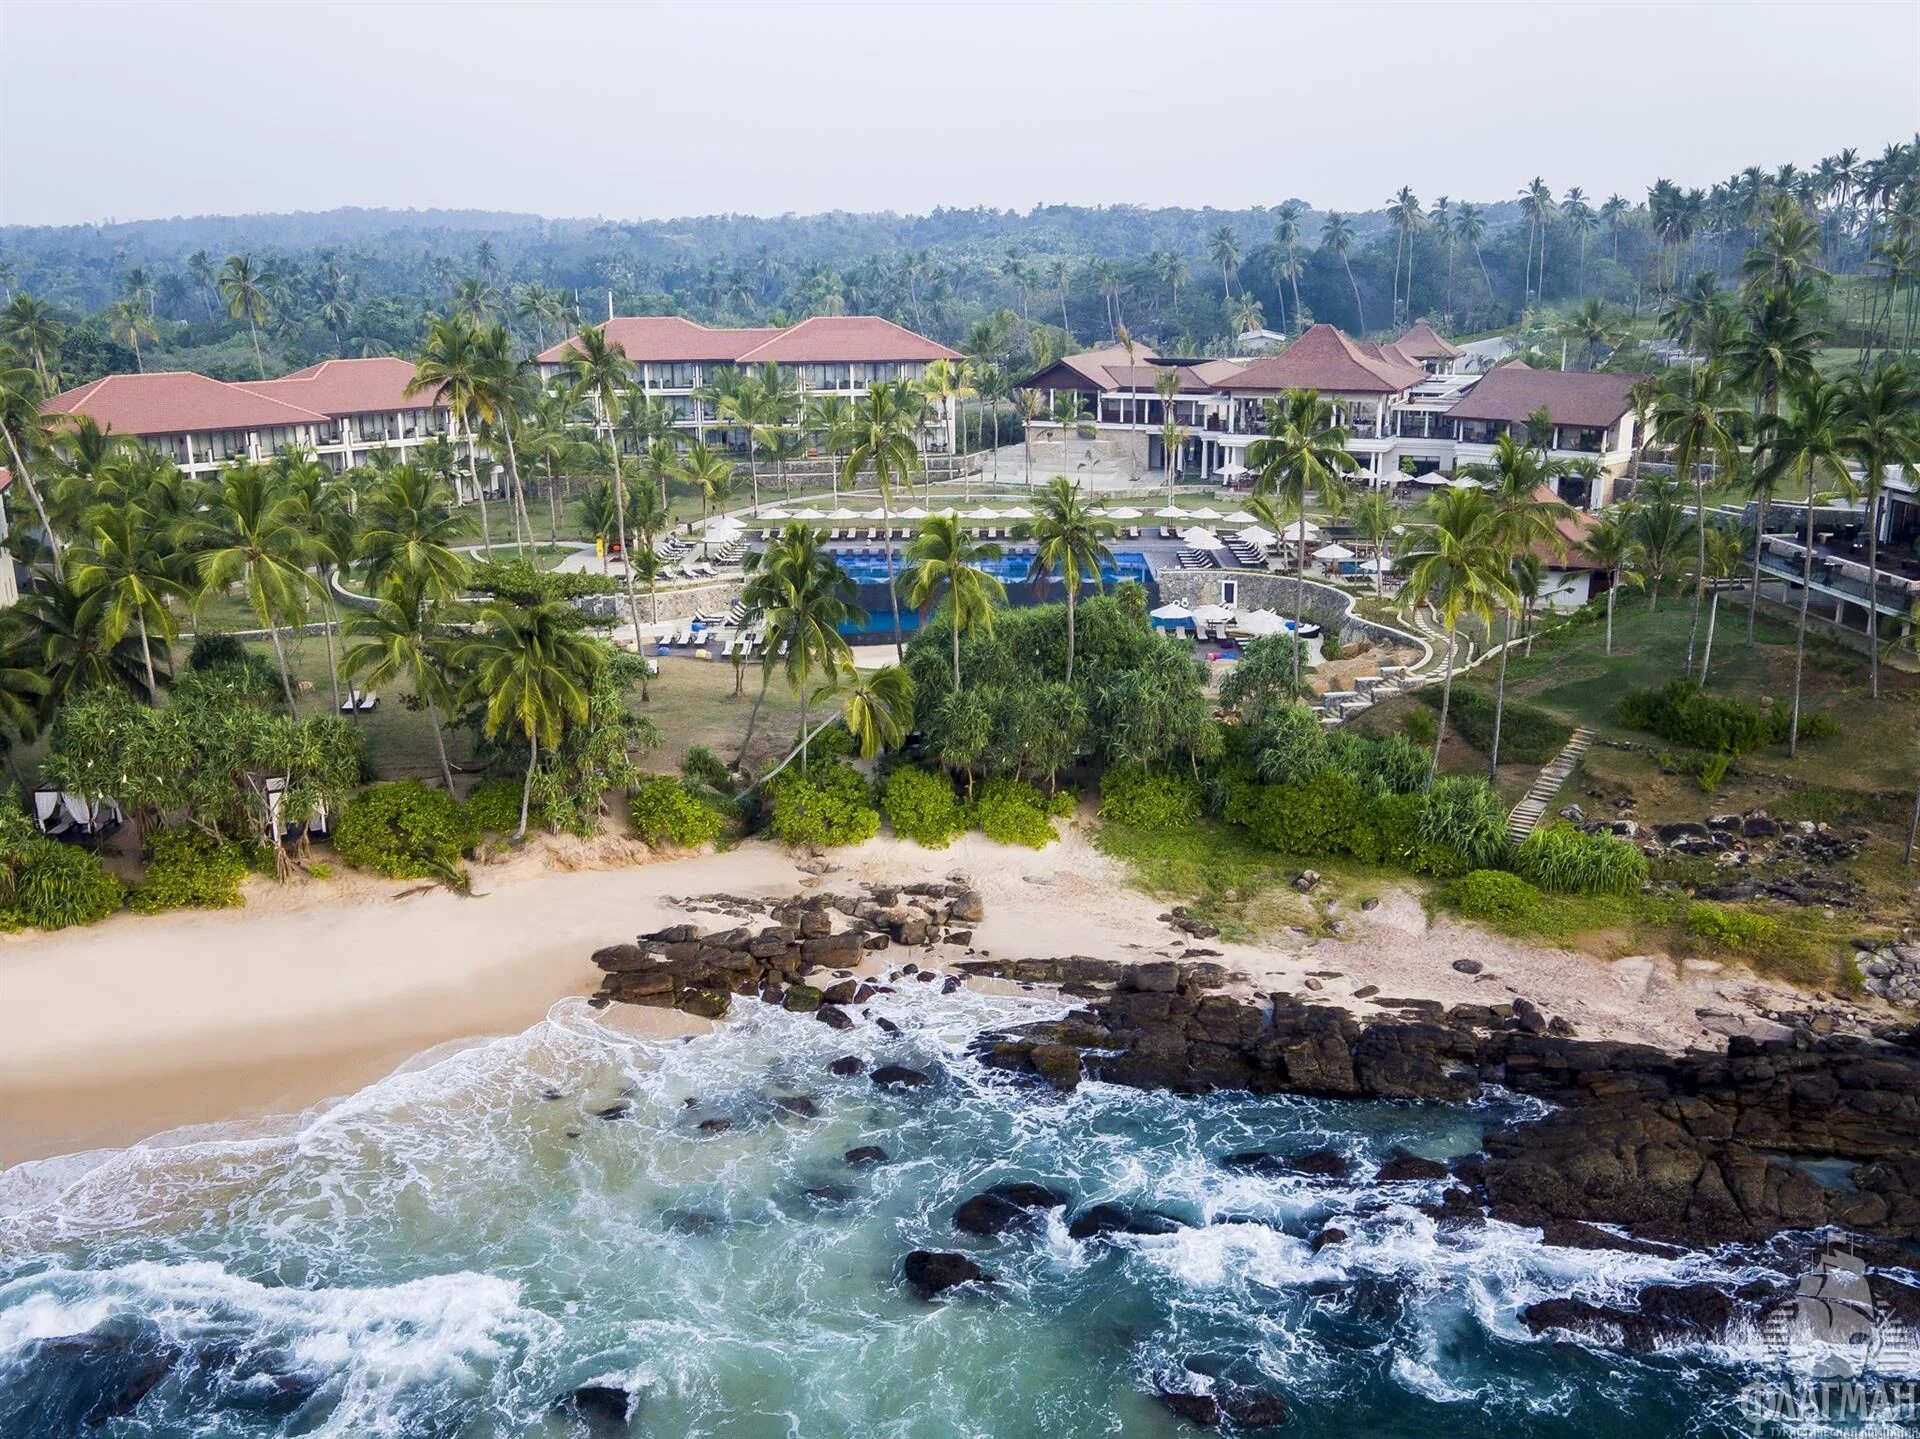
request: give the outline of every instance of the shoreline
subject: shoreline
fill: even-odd
[[[1078,954],[1145,963],[1200,945],[1235,975],[1234,990],[1248,996],[1286,989],[1367,1016],[1376,997],[1488,1003],[1519,993],[1590,1037],[1628,1040],[1675,1051],[1725,1039],[1696,1016],[1699,1007],[1740,1008],[1730,992],[1766,989],[1746,977],[1696,973],[1655,957],[1604,961],[1569,951],[1536,949],[1446,920],[1430,922],[1414,893],[1389,890],[1374,911],[1343,910],[1341,939],[1283,930],[1260,945],[1189,939],[1161,921],[1166,903],[1134,888],[1075,824],[1045,850],[1008,849],[973,834],[938,852],[885,836],[825,857],[825,867],[756,840],[720,853],[653,860],[627,841],[540,840],[501,865],[474,867],[471,897],[431,884],[366,879],[249,884],[245,909],[117,917],[83,929],[0,939],[0,971],[10,1001],[0,1019],[0,1167],[92,1149],[122,1147],[184,1128],[296,1115],[378,1081],[431,1049],[519,1032],[542,1020],[558,1000],[591,994],[602,976],[588,958],[597,948],[688,917],[672,899],[719,892],[758,898],[969,874],[987,903],[972,944],[995,958],[1054,958]],[[1453,970],[1455,958],[1480,961],[1478,975]]]

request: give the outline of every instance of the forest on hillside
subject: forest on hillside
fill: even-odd
[[[1656,180],[1643,196],[1600,195],[1534,177],[1500,200],[1471,202],[1399,189],[1369,213],[1324,212],[1299,199],[1253,210],[1048,206],[1028,210],[945,209],[925,214],[722,215],[659,221],[560,220],[485,211],[400,212],[354,209],[284,215],[182,218],[89,226],[0,228],[0,338],[38,359],[52,389],[135,368],[195,369],[227,379],[277,374],[335,355],[413,354],[434,314],[503,320],[530,351],[606,314],[677,313],[711,324],[786,324],[813,314],[878,313],[971,353],[987,347],[1010,366],[1109,340],[1122,328],[1166,354],[1230,353],[1238,333],[1262,326],[1291,334],[1320,319],[1357,334],[1384,334],[1423,317],[1456,336],[1512,327],[1549,307],[1587,300],[1634,319],[1690,284],[1731,280],[1772,206],[1788,198],[1814,221],[1821,263],[1835,275],[1874,274],[1894,291],[1911,292],[1919,141],[1889,145],[1874,159],[1850,148],[1808,167],[1756,165],[1705,189]],[[1834,344],[1866,344],[1873,320],[1838,315]]]

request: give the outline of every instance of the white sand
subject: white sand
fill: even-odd
[[[1061,842],[1039,852],[1001,847],[974,833],[937,853],[886,837],[830,857],[840,868],[821,879],[802,874],[793,855],[761,842],[691,859],[637,863],[646,851],[627,842],[540,841],[504,865],[477,868],[471,898],[436,886],[350,879],[250,885],[245,910],[116,918],[86,929],[0,939],[0,1164],[133,1140],[179,1126],[295,1111],[376,1080],[418,1052],[455,1040],[516,1031],[538,1021],[557,998],[589,993],[599,982],[590,951],[682,917],[665,898],[720,891],[756,897],[966,874],[985,896],[988,910],[973,943],[996,957],[1158,958],[1190,943],[1156,920],[1166,904],[1135,890],[1075,825]],[[1726,1006],[1707,975],[1683,980],[1667,961],[1607,964],[1576,954],[1532,949],[1453,924],[1431,927],[1412,896],[1392,893],[1375,913],[1344,915],[1340,940],[1285,933],[1260,946],[1210,942],[1248,993],[1298,989],[1311,971],[1334,971],[1320,997],[1367,1010],[1350,992],[1371,983],[1386,996],[1497,1003],[1517,991],[1592,1037],[1614,1036],[1673,1046],[1710,1040],[1693,1015],[1696,1005]],[[1470,954],[1494,979],[1455,974],[1450,961]]]

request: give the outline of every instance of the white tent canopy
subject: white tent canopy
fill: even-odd
[[[1179,538],[1182,543],[1192,548],[1212,550],[1225,548],[1214,531],[1204,526],[1194,525],[1181,532]]]
[[[1191,619],[1194,613],[1189,607],[1176,603],[1169,603],[1150,611],[1150,617],[1157,620],[1182,621]]]
[[[1211,624],[1223,622],[1232,619],[1235,613],[1232,609],[1216,604],[1208,603],[1195,607],[1192,616],[1195,621]]]
[[[1021,506],[1015,506],[1004,510],[1001,514],[1001,518],[1010,519],[1029,519],[1033,517],[1031,511]]]
[[[926,518],[928,513],[924,508],[915,506],[899,512],[896,517],[905,520],[916,520]]]
[[[1220,473],[1223,477],[1234,478],[1250,473],[1246,466],[1238,461],[1230,461],[1221,468]]]
[[[1355,558],[1355,552],[1336,542],[1331,543],[1313,551],[1313,559],[1324,561],[1341,561]]]
[[[1250,636],[1266,636],[1285,632],[1288,628],[1288,622],[1275,612],[1264,609],[1256,609],[1240,616],[1234,628]]]
[[[1367,573],[1375,573],[1390,572],[1393,567],[1391,559],[1376,557],[1361,562],[1356,568]]]
[[[829,513],[828,518],[837,521],[850,520],[860,518],[856,512],[848,508],[843,507],[836,509]]]
[[[965,518],[972,520],[988,520],[1001,518],[1000,512],[991,508],[981,507],[966,512]]]
[[[1272,532],[1257,524],[1242,528],[1237,534],[1237,538],[1245,543],[1266,546],[1274,544],[1276,537]]]
[[[888,519],[888,513],[885,509],[879,508],[875,508],[865,513],[864,518],[871,520],[884,520]]]

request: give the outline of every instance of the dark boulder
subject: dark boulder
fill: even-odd
[[[953,1252],[914,1250],[904,1258],[902,1270],[905,1281],[924,1297],[931,1297],[955,1286],[970,1283],[993,1283],[992,1277],[986,1273],[968,1256]]]
[[[818,1114],[817,1102],[808,1095],[776,1096],[773,1102],[776,1107],[788,1113],[804,1118],[815,1118]]]
[[[1310,1242],[1312,1251],[1316,1253],[1327,1247],[1345,1242],[1349,1236],[1346,1231],[1337,1227],[1330,1226],[1316,1233]]]
[[[1100,1203],[1091,1206],[1073,1217],[1068,1226],[1069,1236],[1078,1241],[1117,1233],[1141,1235],[1164,1235],[1176,1233],[1185,1227],[1180,1221],[1156,1211],[1137,1209],[1114,1203]]]
[[[878,1146],[866,1145],[847,1150],[843,1156],[844,1162],[851,1167],[869,1167],[887,1163],[890,1157],[886,1150]]]
[[[793,984],[787,990],[783,1002],[783,1008],[795,1012],[812,1012],[818,1010],[824,1001],[821,990],[812,986],[803,984]]]
[[[998,1235],[1011,1229],[1030,1226],[1038,1221],[1036,1212],[1062,1207],[1069,1203],[1069,1195],[1045,1186],[1028,1182],[1010,1182],[996,1185],[966,1200],[955,1209],[953,1225],[962,1231],[988,1237]]]
[[[636,1395],[627,1389],[611,1385],[589,1384],[575,1389],[560,1398],[554,1405],[554,1411],[579,1418],[587,1425],[590,1433],[601,1434],[624,1433],[638,1407]]]
[[[866,1068],[865,1060],[855,1055],[846,1055],[832,1061],[826,1066],[829,1073],[838,1077],[852,1077],[861,1074]]]
[[[1375,1183],[1388,1183],[1445,1179],[1449,1172],[1445,1164],[1415,1155],[1397,1146],[1380,1167],[1375,1176]]]
[[[873,1069],[871,1077],[873,1083],[885,1088],[914,1088],[926,1086],[933,1081],[926,1073],[898,1064],[886,1064]]]
[[[827,1003],[817,1008],[814,1015],[818,1021],[836,1030],[845,1030],[853,1027],[854,1021],[843,1008]]]
[[[1160,1389],[1154,1394],[1161,1405],[1177,1416],[1193,1424],[1208,1427],[1217,1425],[1222,1417],[1219,1403],[1212,1395],[1164,1389]]]

